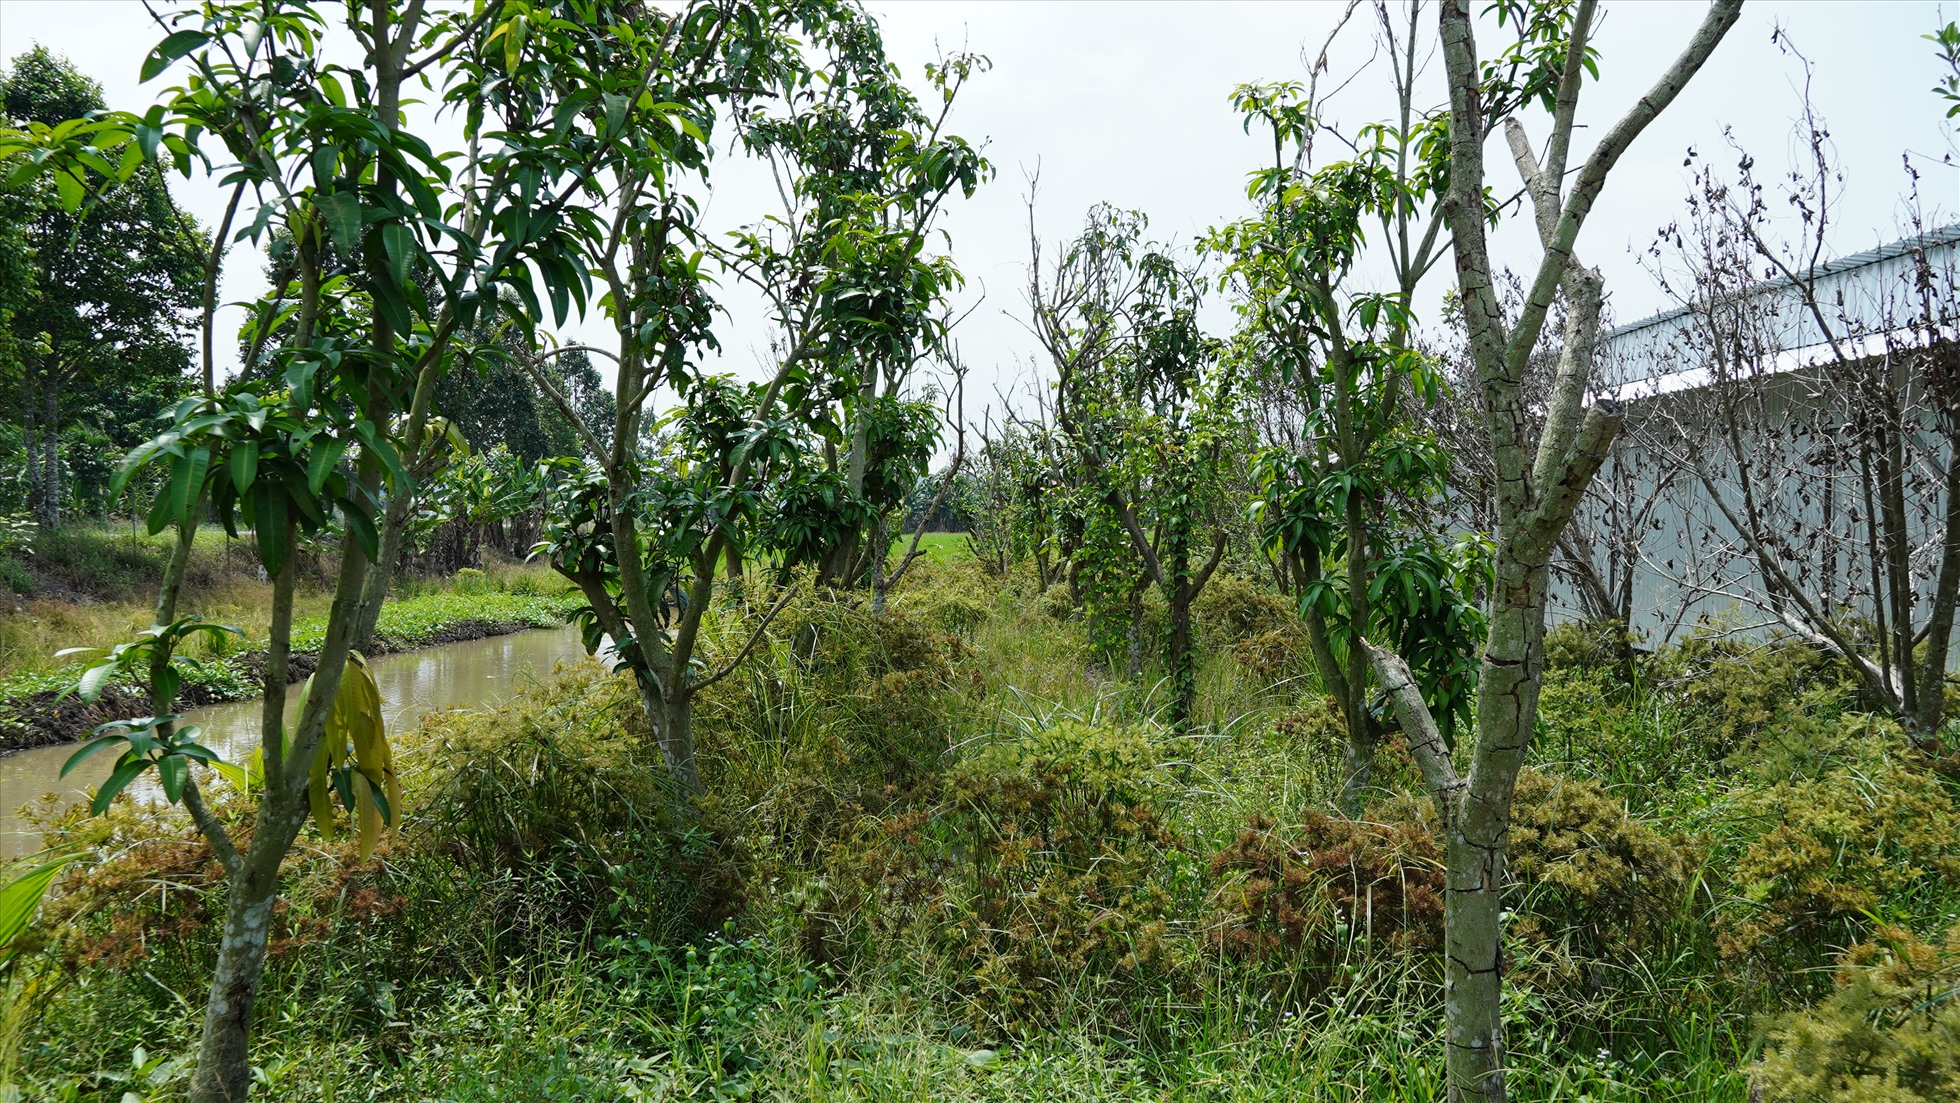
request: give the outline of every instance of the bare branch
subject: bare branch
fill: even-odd
[[[1446,827],[1455,819],[1456,804],[1465,784],[1455,769],[1439,729],[1406,664],[1397,654],[1363,639],[1360,643],[1366,650],[1377,677],[1394,706],[1412,756],[1415,760]]]

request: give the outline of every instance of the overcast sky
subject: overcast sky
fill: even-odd
[[[1039,168],[1038,227],[1051,246],[1079,227],[1087,207],[1101,200],[1146,212],[1157,235],[1186,246],[1209,226],[1246,214],[1244,179],[1261,157],[1260,143],[1244,135],[1227,99],[1235,84],[1306,78],[1302,52],[1316,52],[1344,8],[1340,3],[914,3],[874,0],[892,56],[911,80],[942,49],[974,49],[994,63],[959,99],[952,129],[984,145],[999,175],[969,202],[955,204],[945,223],[976,308],[959,333],[977,380],[969,415],[986,392],[1016,386],[1035,347],[1025,328],[1027,177]],[[1952,221],[1960,204],[1952,131],[1929,90],[1940,72],[1926,33],[1954,14],[1937,3],[1752,3],[1706,69],[1620,163],[1580,241],[1581,255],[1605,271],[1613,316],[1627,322],[1668,305],[1637,257],[1679,209],[1688,183],[1683,154],[1692,146],[1732,166],[1722,134],[1729,128],[1772,177],[1791,159],[1800,70],[1770,39],[1780,24],[1815,65],[1814,100],[1831,128],[1846,182],[1831,247],[1854,252],[1900,236],[1903,154],[1913,153],[1936,224]],[[143,56],[160,36],[134,0],[0,0],[0,62],[39,43],[62,53],[102,83],[111,107],[141,109],[167,80],[139,87],[134,79]],[[1703,3],[1607,2],[1597,41],[1603,76],[1581,99],[1580,122],[1600,134],[1678,52],[1704,11]],[[759,173],[731,165],[717,170],[709,220],[722,229],[755,219],[772,196]],[[754,306],[735,297],[731,282],[731,318],[723,334],[728,369],[751,373],[767,341]],[[1350,83],[1330,112],[1349,127],[1390,114],[1386,73],[1369,70]],[[1363,68],[1373,46],[1365,14],[1350,24],[1330,60],[1335,79]],[[240,250],[230,258],[222,291],[230,301],[263,291],[259,259]],[[173,184],[184,203],[210,226],[223,209],[216,187],[202,180]],[[1531,261],[1529,228],[1517,219],[1497,239],[1500,261]],[[1492,142],[1491,182],[1507,190],[1516,178]],[[574,327],[575,338],[610,345],[602,322]],[[1425,84],[1431,104],[1444,98],[1433,58]],[[1426,287],[1429,304],[1446,283],[1446,264]],[[1423,32],[1433,42],[1433,14],[1424,15]],[[236,352],[228,329],[217,344]]]

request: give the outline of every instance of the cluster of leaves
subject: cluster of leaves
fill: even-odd
[[[1931,1103],[1960,1094],[1960,954],[1960,924],[1954,924],[1937,943],[1896,926],[1881,927],[1871,940],[1852,947],[1838,968],[1831,994],[1809,1010],[1782,1016],[1770,1030],[1764,1057],[1756,1073],[1756,1093],[1767,1103]]]
[[[1952,909],[1950,887],[1960,875],[1960,813],[1946,784],[1926,767],[1901,758],[1903,740],[1886,721],[1850,716],[1840,722],[1850,754],[1813,776],[1785,781],[1738,797],[1743,817],[1762,826],[1732,858],[1730,875],[1742,899],[1719,919],[1717,946],[1731,960],[1760,963],[1771,976],[1798,981],[1803,965],[1823,960],[1831,947],[1849,945],[1870,932],[1876,919],[1912,920]],[[1874,736],[1869,727],[1890,729]]]
[[[409,520],[405,544],[416,551],[433,552],[447,538],[462,537],[469,550],[459,558],[480,563],[480,547],[485,531],[541,514],[548,487],[550,468],[522,460],[500,441],[486,451],[472,451],[450,461],[418,493],[415,510]]]

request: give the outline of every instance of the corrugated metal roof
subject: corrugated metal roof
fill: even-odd
[[[1818,264],[1812,271],[1815,277],[1841,275],[1909,254],[1914,250],[1960,243],[1960,223],[1954,223],[1922,234]],[[1686,315],[1690,309],[1684,306],[1670,309],[1632,323],[1616,327],[1605,334],[1603,340],[1609,343],[1642,330],[1660,325]],[[1780,290],[1795,285],[1789,278],[1778,277],[1754,284],[1741,294],[1752,295]]]

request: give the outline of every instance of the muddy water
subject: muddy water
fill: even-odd
[[[577,631],[567,628],[530,631],[385,656],[372,661],[391,734],[406,729],[435,711],[492,707],[535,678],[549,674],[557,662],[576,662],[585,654]],[[39,849],[39,839],[18,815],[19,806],[51,792],[70,802],[84,799],[112,769],[115,753],[103,750],[64,779],[58,773],[77,745],[67,744],[22,750],[0,758],[0,861]],[[188,712],[185,721],[202,727],[201,742],[234,763],[258,746],[261,705],[257,700],[219,705]],[[129,789],[139,799],[154,800],[159,798],[151,773]],[[297,688],[289,697],[289,709],[297,706]]]

